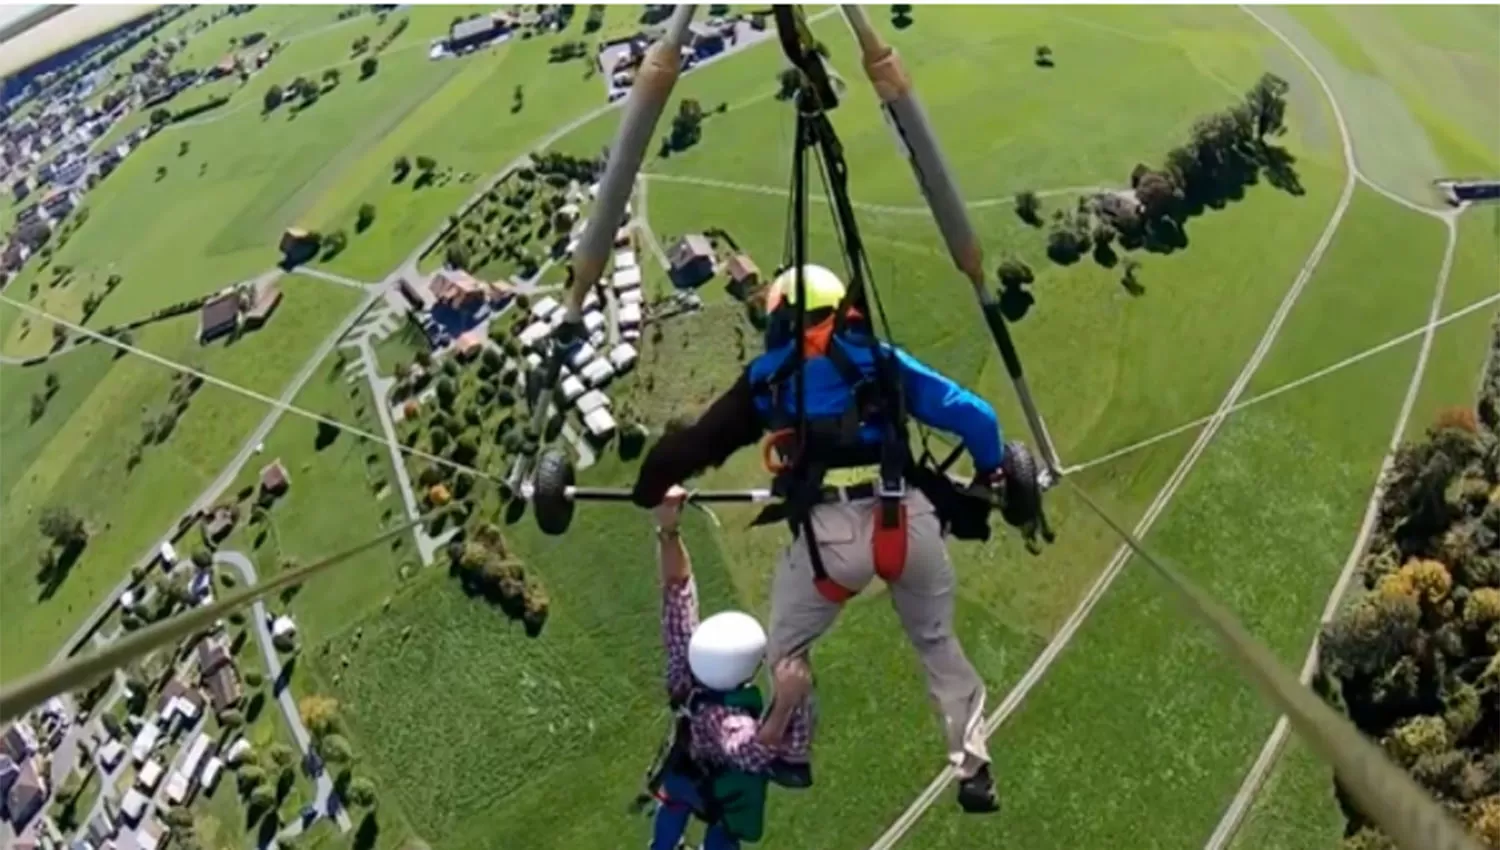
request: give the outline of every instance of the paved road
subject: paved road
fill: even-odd
[[[388,400],[394,380],[379,375],[377,359],[368,337],[362,337],[357,345],[365,378],[370,385],[390,456],[398,488],[402,497],[408,519],[415,520],[421,514],[394,424]],[[418,525],[413,528],[414,539],[424,566],[432,564],[440,544],[428,534],[424,525]]]
[[[256,628],[257,641],[262,651],[268,681],[274,689],[282,674],[282,662],[274,646],[268,622],[268,613],[263,601],[258,601],[253,604],[253,618]],[[276,699],[297,744],[304,756],[313,750],[311,737],[300,717],[300,713],[289,686],[275,692]],[[247,587],[258,581],[254,563],[242,553],[220,549],[213,554],[215,563],[227,565],[238,571]],[[333,794],[333,782],[326,770],[319,774],[316,780],[317,798],[315,804],[320,813],[327,813],[329,799]],[[340,807],[337,822],[341,831],[346,832],[353,827],[344,809]]]
[[[366,290],[379,284],[361,281],[330,272],[323,269],[306,266],[299,266],[292,270],[294,274],[299,274],[317,278],[348,287],[362,290]]]

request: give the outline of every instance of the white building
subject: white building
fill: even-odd
[[[560,390],[566,403],[571,403],[581,396],[587,391],[585,386],[576,376],[568,376],[561,381],[560,386]]]
[[[620,250],[615,254],[614,263],[616,270],[637,267],[637,260],[634,251],[630,250]]]
[[[619,310],[619,323],[622,328],[631,328],[639,326],[642,320],[641,309],[640,304],[633,303],[622,305]]]
[[[275,618],[271,624],[271,631],[274,639],[281,639],[294,638],[296,634],[296,626],[294,621],[287,615],[282,615]]]
[[[582,304],[584,311],[596,309],[601,305],[601,300],[596,289],[590,288],[586,294]]]
[[[608,407],[610,398],[597,390],[592,390],[577,398],[575,405],[581,414],[586,415],[598,409]]]
[[[543,361],[542,357],[538,354],[533,352],[527,354],[525,359],[530,369],[534,370],[538,368],[542,365]]]
[[[148,793],[154,792],[161,779],[164,767],[157,761],[153,759],[143,765],[137,775],[137,787]]]
[[[200,733],[188,749],[187,756],[179,767],[177,773],[181,775],[190,783],[195,779],[204,760],[209,754],[213,739],[206,733]]]
[[[211,757],[205,765],[201,780],[202,787],[208,792],[212,793],[223,768],[223,763],[218,757]]]
[[[608,358],[617,373],[623,373],[633,366],[638,357],[638,353],[634,346],[627,343],[622,343],[609,351]]]
[[[532,348],[538,345],[550,335],[552,327],[544,322],[539,321],[525,327],[518,336],[518,342],[525,348]]]
[[[622,339],[629,342],[637,342],[641,337],[641,331],[637,328],[632,328],[621,331],[621,337]]]
[[[589,386],[597,388],[606,385],[614,377],[615,372],[609,361],[603,358],[599,358],[591,361],[580,370],[579,374]]]
[[[153,721],[145,724],[137,735],[132,744],[131,751],[133,761],[138,765],[142,764],[149,757],[159,738],[161,731],[160,727]]]
[[[583,319],[585,330],[591,334],[604,328],[606,323],[606,319],[602,312],[594,310],[584,314]]]
[[[157,850],[170,830],[157,820],[153,819],[140,828],[136,835],[137,844],[140,850]]]
[[[158,554],[164,568],[169,569],[177,563],[178,557],[174,548],[170,542],[164,541],[160,546]]]
[[[120,806],[120,810],[126,822],[132,825],[138,824],[144,816],[149,804],[149,799],[139,791],[133,788],[125,794]]]
[[[586,364],[595,359],[598,353],[596,349],[590,344],[584,343],[571,353],[566,363],[573,369],[580,372]]]
[[[619,302],[622,306],[631,305],[640,305],[643,301],[643,291],[639,288],[619,292],[617,297]]]
[[[559,305],[557,301],[549,296],[541,299],[533,303],[530,313],[532,318],[540,320],[550,315]]]
[[[638,267],[617,269],[612,276],[612,285],[616,292],[640,287],[642,281],[641,272]]]
[[[252,745],[242,736],[232,743],[225,752],[225,761],[232,765],[238,764],[243,758],[249,755],[252,749]]]
[[[101,762],[105,769],[113,771],[123,758],[125,753],[124,745],[119,740],[111,738],[99,749],[99,755]]]
[[[607,409],[601,408],[584,415],[584,424],[593,438],[602,440],[607,438],[614,433],[616,426],[615,421]]]
[[[182,773],[174,771],[167,781],[165,788],[165,798],[173,805],[181,805],[186,799],[191,788],[191,781]]]

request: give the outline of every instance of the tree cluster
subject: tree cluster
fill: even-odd
[[[700,142],[702,134],[702,124],[707,116],[699,101],[693,98],[684,98],[679,104],[678,112],[673,118],[670,132],[663,141],[659,155],[665,157],[685,150]]]
[[[481,595],[498,605],[509,616],[523,622],[529,634],[534,636],[540,632],[547,618],[550,604],[544,587],[536,576],[528,576],[523,563],[512,555],[498,527],[486,523],[466,542],[449,545],[451,572],[458,577],[468,591]]]
[[[1273,186],[1298,195],[1302,190],[1294,170],[1290,153],[1265,141],[1284,132],[1287,82],[1268,72],[1233,107],[1197,119],[1188,142],[1169,151],[1161,168],[1155,169],[1139,164],[1131,174],[1131,185],[1139,204],[1139,219],[1113,223],[1125,242],[1133,246],[1146,241],[1171,249],[1186,244],[1181,232],[1182,221],[1205,208],[1219,208],[1242,195],[1245,187],[1257,181],[1262,172]]]
[[[1322,630],[1317,685],[1321,692],[1475,833],[1486,846],[1500,846],[1500,443],[1493,414],[1500,371],[1491,360],[1478,409],[1452,409],[1439,415],[1424,440],[1400,447],[1390,472],[1369,550],[1358,567],[1363,592]],[[1346,848],[1389,846],[1367,817],[1345,799],[1340,788],[1339,797],[1348,820]]]
[[[589,43],[582,40],[560,42],[549,49],[549,63],[562,63],[587,57],[589,53]]]
[[[403,15],[392,27],[391,31],[387,33],[375,47],[372,52],[377,55],[382,52],[387,47],[406,29],[409,24],[409,19]]]

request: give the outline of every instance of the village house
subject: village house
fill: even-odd
[[[200,640],[196,648],[197,660],[200,672],[205,677],[226,666],[232,665],[232,657],[226,640],[220,632]]]
[[[434,273],[427,287],[436,302],[456,311],[462,311],[476,308],[485,301],[486,294],[484,285],[472,276],[462,271],[445,269]]]
[[[238,703],[242,695],[241,685],[236,670],[232,664],[226,664],[204,677],[204,685],[209,694],[211,705],[215,712],[223,712]]]
[[[200,321],[198,335],[199,343],[205,344],[221,336],[232,333],[238,328],[239,312],[239,300],[237,294],[232,291],[219,293],[209,298],[200,309]]]
[[[290,482],[289,476],[280,458],[277,458],[260,470],[259,481],[261,492],[275,496],[280,496],[288,489]]]
[[[0,738],[0,753],[8,757],[18,764],[24,761],[37,752],[38,746],[36,735],[28,722],[24,720],[19,720],[10,726]]]
[[[44,806],[49,794],[46,780],[38,770],[35,759],[28,759],[18,764],[19,770],[5,797],[6,815],[16,832],[20,832]]]
[[[206,542],[214,546],[231,532],[236,522],[235,510],[228,506],[218,506],[205,519],[203,531]]]
[[[671,265],[670,276],[674,284],[680,288],[694,288],[709,280],[714,275],[714,254],[712,246],[708,239],[701,234],[696,233],[683,236],[667,253]]]
[[[761,277],[759,269],[748,255],[741,253],[737,253],[730,258],[725,267],[729,279],[727,286],[730,292],[735,298],[745,299],[760,285]]]
[[[247,298],[248,304],[244,310],[244,326],[248,329],[258,328],[263,325],[279,304],[282,297],[282,292],[273,280],[265,280],[256,283]]]

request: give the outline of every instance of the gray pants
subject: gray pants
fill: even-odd
[[[949,762],[966,778],[989,760],[982,729],[986,691],[980,678],[966,658],[953,631],[956,579],[933,506],[923,494],[912,490],[905,499],[909,536],[907,558],[903,573],[889,588],[892,603],[925,671],[929,695],[942,716]],[[786,656],[806,653],[812,643],[833,624],[842,606],[823,597],[816,589],[806,544],[799,536],[781,554],[773,580],[771,620],[767,655],[770,666]],[[862,591],[875,578],[872,547],[877,505],[874,499],[816,506],[812,513],[813,531],[827,576],[850,590]]]

